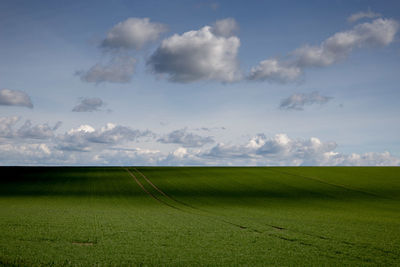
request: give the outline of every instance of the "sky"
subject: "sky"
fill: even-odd
[[[400,13],[400,1],[254,1],[125,1],[34,1],[2,0],[0,4],[0,165],[231,165],[236,166],[327,165],[400,165]]]

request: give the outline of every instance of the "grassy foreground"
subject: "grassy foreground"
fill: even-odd
[[[284,266],[302,265],[307,266],[345,265],[352,266],[400,266],[400,167],[323,167],[221,168],[160,167],[60,168],[21,168],[1,167],[0,184],[0,265],[34,266],[38,265],[111,266],[130,265],[159,266],[206,266],[235,265],[263,266],[267,265]]]

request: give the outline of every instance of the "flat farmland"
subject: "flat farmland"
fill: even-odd
[[[400,168],[394,167],[0,167],[0,266],[121,266],[317,266],[400,266]]]

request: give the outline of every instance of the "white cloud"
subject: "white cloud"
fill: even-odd
[[[332,165],[353,166],[400,166],[400,159],[393,156],[388,152],[386,151],[382,153],[369,152],[362,154],[353,153],[349,155],[345,155],[337,154],[333,156],[328,158],[329,162],[328,164]]]
[[[225,18],[227,19],[218,20],[215,22],[212,28],[212,32],[217,36],[230,37],[235,35],[239,29],[239,27],[236,21],[232,18]]]
[[[316,67],[325,67],[347,58],[351,51],[357,48],[386,46],[392,43],[399,27],[399,23],[392,19],[386,19],[380,18],[370,22],[363,23],[355,26],[350,30],[337,33],[325,40],[320,45],[314,46],[307,45],[297,49],[290,54],[291,58],[285,61],[280,61],[276,59],[269,59],[260,62],[258,66],[252,68],[248,76],[249,80],[264,80],[280,82],[294,81],[302,74],[305,68]]]
[[[207,161],[199,156],[199,154],[200,150],[190,150],[190,152],[187,148],[181,147],[180,147],[175,150],[171,152],[166,156],[160,157],[157,164],[163,166],[197,166],[206,165]]]
[[[177,142],[180,146],[161,151],[153,148],[146,148],[146,146],[155,147],[155,134],[150,131],[135,130],[125,126],[121,126],[110,123],[99,129],[86,124],[57,135],[53,132],[58,128],[59,122],[52,127],[47,124],[39,124],[35,125],[28,121],[16,132],[14,129],[19,117],[0,118],[0,165],[94,165],[98,164],[111,165],[232,165],[254,166],[287,165],[293,166],[304,165],[329,166],[341,165],[358,166],[369,165],[373,166],[400,165],[400,159],[387,152],[379,153],[374,152],[345,154],[336,151],[337,146],[335,142],[323,141],[315,137],[304,139],[294,139],[285,134],[280,134],[270,137],[260,133],[243,143],[217,143],[211,147],[201,146],[203,141],[194,140],[184,141],[186,137],[178,134]],[[184,131],[184,136],[189,135]]]
[[[130,141],[134,141],[141,137],[150,137],[154,134],[148,130],[146,131],[134,130],[128,127],[108,123],[103,127],[99,129],[96,129],[89,125],[82,125],[76,129],[72,129],[67,132],[63,135],[58,136],[57,140],[59,149],[63,150],[80,151],[89,151],[98,146],[106,145],[110,146],[121,143]]]
[[[167,27],[163,24],[151,22],[149,18],[128,18],[128,19],[119,23],[112,28],[107,34],[107,37],[103,41],[101,46],[105,48],[120,49],[120,48],[127,49],[134,49],[138,50],[142,48],[147,43],[155,41],[159,38],[160,34],[166,31]]]
[[[352,23],[364,18],[370,18],[368,19],[379,17],[381,16],[381,14],[373,12],[370,10],[366,11],[363,11],[355,13],[350,16],[349,16],[347,20]]]
[[[319,92],[315,91],[314,92],[308,93],[297,93],[293,94],[287,98],[283,99],[280,104],[280,108],[282,109],[291,110],[303,110],[304,106],[306,105],[319,104],[321,105],[326,103],[332,99],[332,97],[324,96],[320,95]]]
[[[261,155],[266,158],[279,159],[283,160],[287,158],[291,159],[292,163],[300,162],[300,160],[302,164],[313,164],[318,162],[320,155],[334,150],[337,146],[335,142],[322,142],[317,138],[313,137],[305,140],[301,139],[294,140],[289,138],[286,134],[279,134],[272,138],[268,138],[264,139],[264,143],[256,149],[256,154]]]
[[[92,126],[88,125],[82,125],[77,128],[73,129],[71,129],[67,132],[57,137],[57,147],[59,150],[68,151],[79,151],[83,152],[92,150],[91,149],[91,145],[89,141],[87,139],[87,135],[88,135],[95,132],[96,131]]]
[[[131,81],[135,68],[136,59],[129,56],[117,55],[112,58],[107,64],[98,63],[92,67],[87,71],[79,71],[75,73],[80,77],[82,81],[96,83],[108,82],[113,83],[127,83]]]
[[[30,98],[25,92],[17,90],[3,89],[1,90],[0,91],[0,105],[15,106],[21,106],[30,108],[34,108],[32,102]]]
[[[285,134],[278,134],[271,138],[267,138],[265,135],[261,134],[250,139],[248,143],[240,145],[227,145],[220,143],[207,151],[202,152],[200,156],[204,158],[214,159],[213,165],[227,165],[231,164],[236,165],[258,165],[262,166],[275,165],[282,165],[297,166],[301,165],[332,166],[340,165],[373,166],[400,165],[400,159],[393,156],[388,152],[378,153],[353,154],[349,155],[335,152],[337,145],[335,142],[323,142],[319,139],[314,137],[307,139],[291,139]]]
[[[91,98],[81,98],[79,103],[71,110],[74,112],[88,112],[99,111],[101,107],[105,106],[104,105],[104,101],[103,103],[102,99],[95,97]]]
[[[67,134],[72,135],[76,133],[91,133],[96,131],[92,126],[88,125],[82,125],[77,128],[70,129],[67,133]]]
[[[33,139],[48,139],[54,136],[54,132],[58,129],[62,122],[58,122],[52,127],[47,123],[32,125],[32,122],[30,120],[26,120],[24,124],[16,131],[15,127],[20,117],[14,116],[12,117],[0,117],[0,137],[7,138],[19,138],[26,139],[24,138]]]
[[[201,80],[213,80],[225,82],[233,82],[241,79],[241,75],[237,58],[237,55],[240,44],[239,38],[235,36],[226,37],[214,34],[215,28],[206,26],[198,30],[185,32],[181,35],[176,34],[164,40],[148,61],[148,65],[152,68],[155,73],[168,75],[168,79],[175,82],[191,82]],[[225,34],[230,30],[225,26]],[[220,32],[224,26],[220,26],[220,31]]]
[[[253,80],[259,80],[263,81],[266,80],[285,83],[286,82],[294,81],[299,77],[302,72],[300,68],[290,63],[281,62],[276,59],[268,59],[262,61],[256,66],[251,69],[248,79]]]
[[[157,165],[161,158],[166,157],[158,150],[154,150],[146,149],[137,148],[133,149],[106,149],[94,155],[90,164],[118,165],[120,166],[123,165],[136,166],[141,165],[139,166],[152,165]]]
[[[158,138],[158,142],[165,143],[179,144],[185,147],[200,147],[214,142],[213,138],[210,136],[205,136],[205,137],[192,133],[186,131],[188,130],[184,129],[179,129],[181,130],[176,130],[166,135],[159,139]]]
[[[11,138],[15,136],[15,132],[13,128],[18,121],[19,121],[19,117],[15,116],[11,116],[13,117],[0,117],[0,137]]]
[[[18,137],[24,138],[41,139],[48,139],[53,137],[54,136],[54,132],[61,126],[61,122],[56,123],[53,127],[49,126],[49,124],[48,123],[33,125],[32,124],[30,120],[28,120],[18,129],[17,133]]]
[[[32,143],[16,144],[7,143],[3,144],[0,144],[0,165],[62,165],[69,164],[70,157],[69,159],[63,152],[55,150],[45,143]]]
[[[167,28],[164,24],[150,22],[150,18],[128,18],[128,19],[117,24],[107,33],[107,37],[102,42],[101,47],[107,50],[111,56],[111,60],[106,63],[97,63],[88,70],[77,71],[76,75],[80,76],[81,80],[85,82],[100,83],[104,82],[117,83],[126,83],[130,82],[135,71],[136,59],[131,56],[130,50],[138,50],[148,43],[157,40],[162,32],[165,32]],[[89,103],[87,103],[82,106],[76,107],[75,111],[81,112],[84,111],[94,111],[90,108],[87,109]]]
[[[183,147],[181,147],[177,149],[173,152],[172,153],[175,157],[182,158],[186,155],[188,154],[187,149]]]
[[[0,150],[3,152],[7,152],[7,151],[17,155],[22,155],[30,157],[34,156],[34,158],[39,158],[50,156],[51,152],[49,148],[46,144],[40,143],[38,144],[30,144],[18,145],[14,146],[7,144],[1,145]]]
[[[368,46],[385,46],[391,43],[394,39],[394,37],[397,32],[399,25],[397,21],[390,19],[383,19],[379,18],[370,23],[364,23],[357,25],[351,30],[337,33],[327,39],[320,46],[305,46],[294,51],[294,54],[297,58],[297,64],[302,67],[318,67],[330,65],[346,58],[353,49]]]
[[[217,130],[217,131],[220,130],[226,130],[226,127],[222,126],[218,127],[204,127],[196,128],[193,130],[200,131],[204,131],[209,132]]]

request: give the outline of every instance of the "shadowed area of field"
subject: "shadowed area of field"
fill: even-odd
[[[108,167],[1,167],[0,196],[0,265],[92,265],[96,264],[113,265],[171,265],[175,266],[202,265],[394,265],[400,261],[400,191],[400,167],[267,167],[263,168],[227,167]]]

